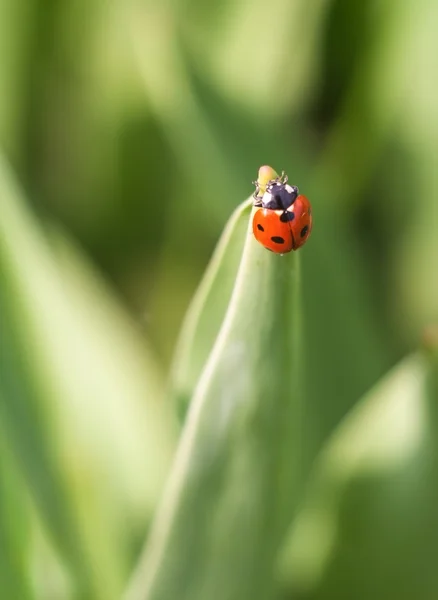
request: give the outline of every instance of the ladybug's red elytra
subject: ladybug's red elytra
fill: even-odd
[[[256,240],[269,250],[279,254],[283,254],[299,248],[306,242],[311,232],[312,224],[311,206],[309,201],[305,196],[300,194],[298,188],[287,183],[287,176],[283,174],[276,179],[269,181],[263,196],[259,197],[259,187],[256,182],[255,200],[254,205],[260,207],[255,213],[253,219],[253,232]]]

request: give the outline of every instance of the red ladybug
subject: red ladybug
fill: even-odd
[[[258,196],[259,190],[256,186],[254,206],[261,206],[255,213],[253,219],[253,232],[256,240],[269,250],[279,254],[283,254],[299,248],[306,242],[311,232],[312,226],[311,206],[309,200],[304,196],[300,194],[298,188],[287,184],[287,176],[269,182],[262,197]]]

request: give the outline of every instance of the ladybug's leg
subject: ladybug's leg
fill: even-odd
[[[281,175],[274,181],[281,183],[281,184],[285,184],[288,182],[288,178],[287,174],[283,171],[282,170]]]
[[[260,190],[260,186],[258,182],[259,181],[253,181],[253,186],[254,184],[256,188],[254,193],[253,194],[254,201],[253,205],[256,206],[262,206],[262,196],[259,196]]]
[[[267,186],[265,187],[271,186],[275,184],[286,184],[288,180],[288,178],[287,173],[286,175],[284,171],[282,171],[281,175],[280,175],[274,179],[268,181]]]

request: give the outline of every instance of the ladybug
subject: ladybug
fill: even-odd
[[[256,182],[255,201],[253,206],[260,207],[256,211],[253,218],[253,232],[256,240],[269,250],[279,254],[283,254],[299,248],[306,242],[311,232],[312,226],[311,206],[309,201],[305,196],[300,194],[298,188],[287,183],[287,177],[283,174],[279,178],[269,181],[263,196],[259,197],[259,187]]]

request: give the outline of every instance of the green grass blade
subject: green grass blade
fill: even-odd
[[[272,596],[273,584],[271,576],[273,559],[291,517],[298,490],[300,411],[301,396],[298,379],[298,352],[300,340],[299,273],[299,253],[280,256],[268,252],[254,240],[250,222],[231,298],[222,325],[195,392],[163,503],[142,562],[127,594],[128,600],[207,599],[266,599]],[[248,210],[244,207],[239,218],[247,220]]]
[[[435,560],[438,550],[436,532],[432,526],[437,520],[438,469],[437,360],[433,355],[416,354],[404,360],[370,391],[342,422],[320,455],[305,502],[294,523],[280,561],[280,576],[292,597],[308,600],[340,598],[400,600],[435,597],[438,591],[438,579]]]
[[[218,333],[230,300],[240,259],[242,253],[247,225],[247,216],[252,202],[252,198],[236,209],[230,219],[218,244],[204,276],[186,315],[178,342],[170,378],[171,395],[176,404],[181,415],[185,412]]]

